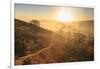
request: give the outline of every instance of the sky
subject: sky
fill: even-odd
[[[56,20],[56,21],[64,17],[65,17],[66,20],[72,21],[76,21],[89,20],[93,20],[94,18],[94,9],[92,8],[76,7],[64,6],[57,6],[43,5],[28,4],[15,4],[14,6],[14,10],[15,14],[14,12],[15,18],[20,19],[26,21],[31,21],[32,19],[43,20]],[[63,12],[62,10],[63,7]],[[66,14],[63,14],[64,13]]]

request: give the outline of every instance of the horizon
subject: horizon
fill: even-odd
[[[38,20],[38,21],[42,22],[41,21],[45,22],[46,21],[57,22],[61,23],[72,22],[77,22],[90,21],[94,21],[94,19],[86,20],[74,21],[72,21],[60,22],[56,20],[48,20],[42,19],[44,20]],[[23,19],[13,18],[16,19],[29,23],[31,20],[29,21],[21,20]],[[37,20],[38,19],[31,19],[33,20]]]

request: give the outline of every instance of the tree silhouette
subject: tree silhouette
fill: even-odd
[[[40,22],[37,20],[31,20],[30,23],[36,25],[36,26],[40,26]]]

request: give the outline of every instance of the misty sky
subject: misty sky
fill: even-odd
[[[15,13],[15,18],[20,19],[25,21],[29,21],[33,19],[46,20],[57,20],[57,17],[60,12],[60,9],[63,7],[59,6],[55,6],[41,5],[36,5],[32,4],[34,5],[30,4],[15,4],[15,9],[14,7],[15,12],[14,15]],[[74,16],[73,20],[77,21],[80,20],[93,20],[94,18],[94,9],[93,8],[89,8],[77,7],[71,7],[65,6],[64,9],[65,7],[65,11],[66,13],[72,15],[70,16]]]

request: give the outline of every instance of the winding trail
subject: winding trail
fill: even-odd
[[[61,51],[61,46],[62,46],[62,44],[61,41],[59,37],[57,34],[53,34],[53,35],[51,35],[49,46],[46,47],[42,49],[41,50],[36,52],[37,53],[29,54],[29,55],[22,57],[16,60],[15,63],[16,65],[21,65],[24,64],[24,61],[31,58],[31,60],[37,59],[37,58],[32,58],[32,57],[37,56],[39,59],[40,59],[44,61],[44,59],[41,58],[39,58],[41,53],[44,54],[45,57],[48,58],[47,61],[48,59],[53,59],[54,58],[53,56],[56,55],[57,56],[57,54],[61,55],[62,52],[60,54],[59,51]],[[45,54],[47,54],[46,56]],[[51,58],[49,58],[51,56]],[[54,50],[52,51],[52,50]],[[63,47],[62,47],[63,48]],[[51,55],[52,55],[52,56]]]

